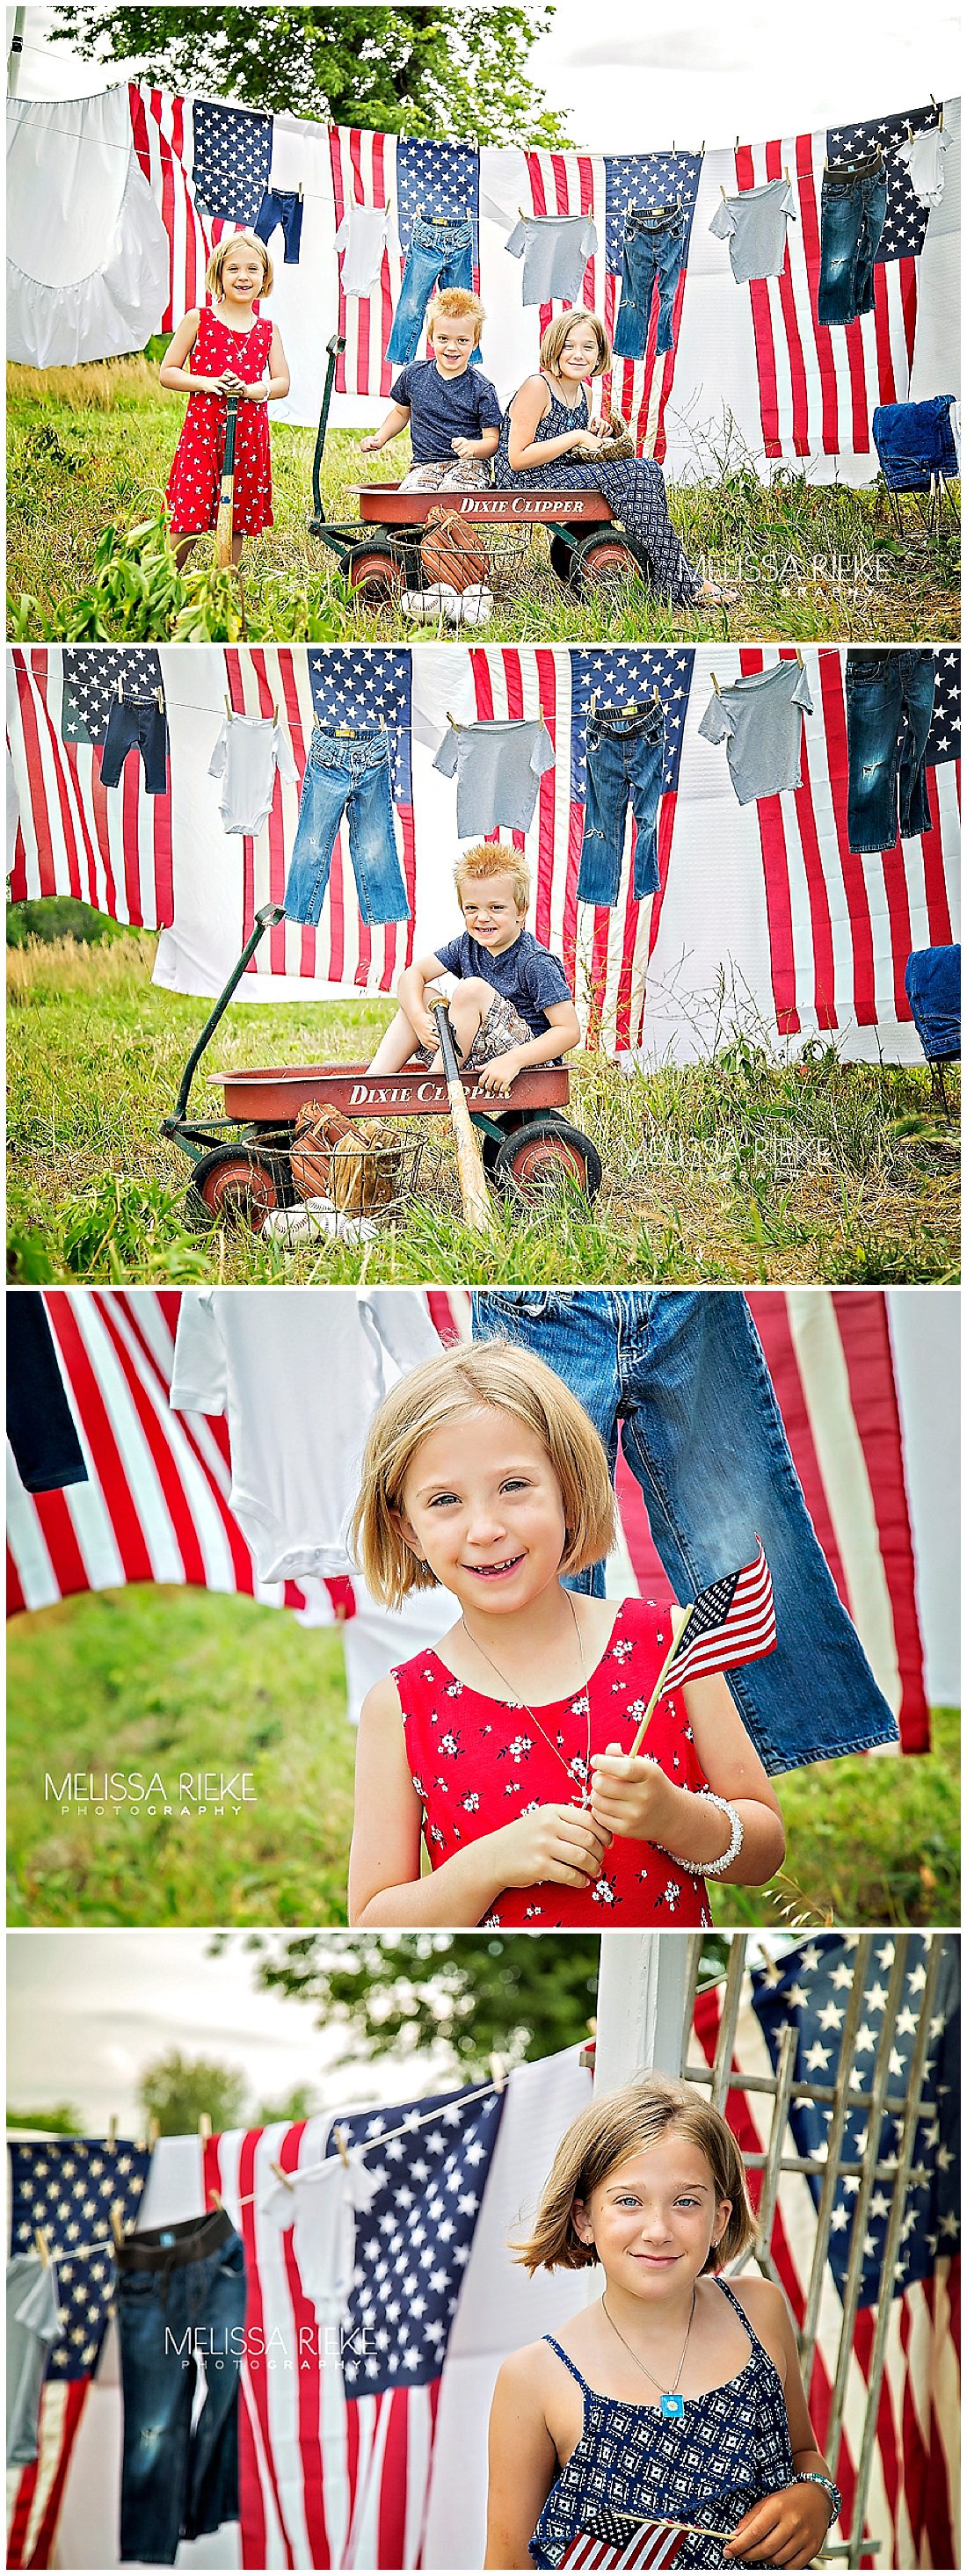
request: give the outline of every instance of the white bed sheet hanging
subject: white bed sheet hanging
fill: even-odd
[[[17,98],[8,101],[7,230],[8,357],[39,366],[76,363],[139,350],[160,325],[168,293],[169,249],[162,216],[134,153],[127,87],[123,85],[83,99],[40,101]]]

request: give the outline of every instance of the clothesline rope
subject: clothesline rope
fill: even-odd
[[[353,2147],[352,2152],[360,2157],[381,2149],[394,2140],[441,2119],[446,2114],[438,2108],[410,2118],[395,2127]],[[468,2105],[489,2095],[504,2092],[509,2076],[502,2074],[459,2097],[461,2103]],[[318,2164],[297,2169],[290,2174],[273,2161],[272,2170],[278,2178],[293,2193],[296,2182],[302,2175],[318,2171],[332,2159],[323,2157]],[[260,2196],[254,2192],[234,2198],[233,2206],[241,2207],[254,2204]],[[332,2133],[338,2136],[338,2128]]]

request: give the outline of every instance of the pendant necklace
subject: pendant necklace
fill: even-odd
[[[667,2420],[677,2420],[684,2417],[685,2399],[679,2392],[677,2384],[683,2368],[695,2314],[696,2290],[693,2285],[692,2305],[684,2344],[670,2390],[664,2390],[617,2327],[608,2310],[603,2295],[600,2304],[609,2324],[638,2368],[659,2392],[661,2416]]]
[[[461,1615],[461,1622],[471,1642],[488,1663],[510,1695],[510,1705],[524,1711],[565,1770],[573,1788],[575,1781],[574,1770],[546,1730],[532,1708],[515,1693],[501,1669],[468,1628],[465,1618]],[[583,1677],[582,1689],[587,1722],[587,1739],[583,1770],[583,1787],[580,1799],[571,1801],[586,1809],[590,1801],[590,1743],[591,1725],[588,1677],[585,1671],[580,1631],[570,1594],[565,1592],[575,1632]],[[580,1761],[580,1756],[572,1758]]]

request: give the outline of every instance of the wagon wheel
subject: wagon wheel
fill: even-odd
[[[389,546],[374,544],[358,546],[350,557],[348,573],[351,588],[367,600],[384,603],[398,599],[404,585],[404,567]]]
[[[495,1156],[492,1173],[493,1185],[509,1196],[514,1194],[526,1201],[536,1200],[545,1184],[560,1184],[563,1175],[576,1182],[592,1203],[598,1192],[603,1178],[601,1159],[590,1139],[562,1118],[536,1119],[503,1140]]]
[[[265,1217],[282,1203],[284,1194],[271,1160],[228,1143],[199,1158],[185,1200],[185,1222],[193,1232],[209,1232],[215,1225],[241,1224],[258,1233]]]
[[[633,580],[641,576],[634,553],[623,537],[610,529],[604,533],[587,537],[573,556],[570,577],[574,587],[582,593],[607,594],[625,593]]]

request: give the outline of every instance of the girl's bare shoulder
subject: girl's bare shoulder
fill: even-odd
[[[391,1672],[370,1687],[364,1698],[361,1710],[361,1723],[365,1723],[367,1727],[388,1727],[399,1724],[401,1712],[400,1693],[394,1676]]]
[[[776,2355],[786,2349],[789,2327],[789,2311],[783,2291],[778,2285],[753,2272],[728,2283],[729,2288],[748,2318],[756,2333],[769,2350]]]
[[[537,2341],[519,2348],[505,2359],[498,2374],[497,2387],[503,2397],[514,2402],[543,2403],[544,2396],[554,2388],[561,2365],[545,2337]]]

